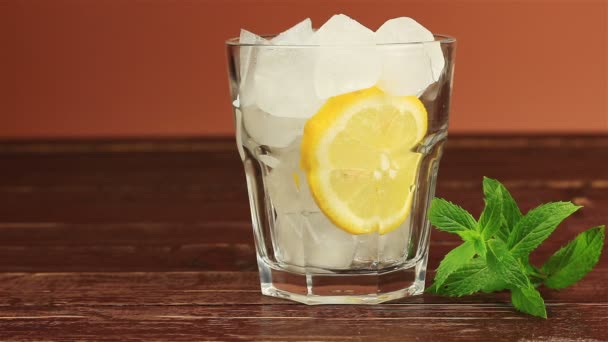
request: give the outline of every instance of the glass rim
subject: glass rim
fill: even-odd
[[[426,44],[434,42],[438,42],[441,44],[452,44],[456,42],[456,38],[443,34],[433,34],[435,41],[417,41],[411,42],[391,43],[369,44],[354,44],[350,45],[338,44],[323,45],[317,44],[300,44],[272,45],[260,43],[246,43],[244,44],[239,42],[240,37],[234,37],[230,38],[225,41],[226,46],[235,47],[261,47],[284,48],[316,48],[321,47],[325,48],[330,47],[368,47],[375,46],[379,47],[386,46],[406,46],[411,45]],[[261,35],[262,38],[271,39],[278,35]]]

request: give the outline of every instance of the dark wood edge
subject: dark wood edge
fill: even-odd
[[[131,137],[103,138],[97,137],[85,138],[81,137],[65,138],[42,138],[38,139],[24,138],[0,138],[0,153],[50,153],[139,152],[188,152],[211,151],[230,151],[235,149],[235,138],[230,135],[219,135],[217,136],[185,137]],[[568,147],[573,148],[608,147],[608,132],[604,134],[571,134],[565,135],[551,134],[547,135],[525,134],[485,134],[481,135],[469,134],[450,134],[448,141],[448,147],[452,149],[517,148],[529,148],[533,147],[554,148]]]

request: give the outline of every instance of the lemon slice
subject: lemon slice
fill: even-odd
[[[330,98],[305,125],[301,148],[301,165],[305,173],[315,201],[322,211],[335,225],[352,234],[364,234],[376,231],[383,235],[396,228],[407,218],[411,207],[418,169],[422,155],[413,151],[427,133],[427,112],[420,100],[413,96],[391,96],[374,87]]]

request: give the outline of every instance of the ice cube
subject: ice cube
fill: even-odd
[[[257,63],[257,53],[258,49],[254,46],[250,45],[263,44],[268,44],[269,42],[265,39],[249,31],[242,29],[239,38],[239,44],[245,44],[240,46],[239,55],[240,66],[239,70],[240,74],[239,101],[240,105],[249,106],[255,102],[255,95],[253,86],[253,72]]]
[[[274,147],[288,147],[296,138],[302,134],[303,129],[306,119],[279,117],[271,115],[254,106],[242,108],[244,127],[249,136],[258,144]]]
[[[315,34],[315,40],[321,46],[319,56],[314,72],[316,93],[322,99],[349,92],[370,87],[376,84],[381,74],[381,59],[375,44],[375,33],[356,21],[343,14],[338,14],[329,19]]]
[[[285,213],[299,213],[319,210],[312,197],[306,178],[305,174],[300,167],[300,139],[296,139],[289,147],[282,149],[273,149],[272,154],[278,161],[278,165],[270,171],[266,178],[266,185],[273,207],[278,214]]]
[[[277,167],[271,170],[271,171],[266,178],[266,183],[267,191],[273,207],[277,213],[279,215],[287,213],[297,213],[301,212],[299,200],[299,189],[294,177],[295,172],[291,170],[291,168],[285,165],[284,161],[279,159],[279,163]]]
[[[413,42],[419,42],[434,41],[434,36],[430,31],[413,19],[408,17],[401,17],[387,20],[376,32],[376,41],[380,44],[402,43]]]
[[[279,214],[275,223],[275,248],[279,261],[290,265],[299,266],[305,266],[304,251],[304,236],[302,224],[303,220],[299,213],[295,213]]]
[[[277,167],[271,171],[267,178],[267,190],[274,208],[277,213],[297,213],[318,211],[319,209],[311,195],[306,179],[301,170],[297,169],[289,169],[283,166],[282,162],[279,158],[279,163]]]
[[[434,82],[430,61],[425,51],[422,46],[410,45],[403,45],[393,48],[386,48],[383,52],[383,73],[378,85],[384,92],[397,96],[420,96],[428,86]]]
[[[360,235],[355,236],[357,243],[356,252],[354,258],[355,263],[359,266],[364,267],[369,267],[378,262],[378,242],[379,234],[376,232]]]
[[[304,251],[306,265],[316,267],[327,269],[341,269],[349,267],[353,260],[357,242],[354,236],[335,226],[326,216],[319,212],[314,213],[303,213],[304,234],[305,238]]]
[[[297,176],[297,181],[299,185],[297,186],[299,193],[300,207],[303,212],[315,212],[319,210],[318,206],[314,200],[305,174],[302,170],[298,168]]]
[[[273,45],[258,47],[258,58],[254,73],[256,101],[258,106],[266,112],[274,116],[296,118],[307,118],[316,113],[322,104],[321,99],[317,98],[314,87],[312,74],[316,57],[316,49],[299,46],[280,46],[293,44],[300,45],[308,45],[314,35],[309,18],[279,35],[271,41]]]
[[[280,163],[280,161],[275,157],[269,154],[262,154],[257,156],[258,159],[265,165],[272,169],[277,168]]]
[[[438,40],[433,42],[428,42],[424,43],[425,50],[431,61],[431,65],[433,73],[433,77],[434,81],[438,81],[440,79],[445,67],[445,58],[441,46],[441,44]]]
[[[411,95],[420,96],[429,85],[437,81],[440,77],[445,65],[445,60],[439,42],[435,41],[432,33],[414,20],[407,17],[402,17],[389,20],[382,25],[376,32],[376,43],[381,44],[397,44],[392,46],[381,46],[383,69],[379,84],[380,88],[393,95]],[[417,44],[406,44],[400,45],[397,43],[419,43]]]
[[[409,239],[410,223],[410,218],[408,217],[405,222],[395,229],[385,234],[381,235],[376,232],[368,234],[354,236],[357,242],[356,250],[354,258],[355,266],[360,267],[372,267],[376,264],[380,264],[381,267],[402,261],[407,254],[407,247]]]
[[[311,39],[313,35],[312,23],[309,17],[304,20],[278,35],[271,40],[271,44],[276,45],[306,45],[311,43]]]
[[[362,235],[358,235],[355,237],[357,241],[357,248],[354,259],[359,266],[370,266],[376,263],[385,264],[391,264],[403,259],[406,254],[407,245],[409,240],[410,222],[409,216],[405,222],[395,229],[385,234],[381,235],[376,232]]]
[[[251,44],[257,44],[263,41],[263,38],[251,32],[244,29],[241,29],[239,40],[239,44],[246,44],[240,47],[240,79],[242,83],[246,80],[248,73],[250,63],[251,59],[252,47],[246,45]]]
[[[386,234],[378,236],[378,248],[380,261],[384,263],[392,263],[403,259],[407,255],[407,251],[410,235],[411,215],[409,215],[405,222],[401,224],[398,228]]]

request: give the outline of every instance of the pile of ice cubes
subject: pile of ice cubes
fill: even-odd
[[[401,96],[410,95],[419,96],[432,84],[439,80],[445,65],[444,57],[439,42],[435,41],[432,33],[411,18],[404,17],[388,20],[375,32],[346,16],[341,14],[332,17],[316,31],[312,29],[311,20],[307,19],[269,40],[245,30],[240,31],[240,84],[237,98],[234,104],[237,115],[237,139],[250,147],[264,145],[266,152],[254,154],[266,170],[264,185],[275,214],[272,242],[279,262],[289,266],[334,269],[352,268],[358,265],[389,265],[400,261],[406,256],[410,232],[410,218],[397,229],[387,234],[352,235],[335,226],[321,211],[315,202],[308,186],[305,173],[300,168],[300,149],[301,137],[306,120],[315,114],[328,98],[353,91],[377,86],[389,94]]]
[[[317,30],[313,30],[311,20],[307,19],[269,40],[245,30],[240,31],[240,84],[238,99],[235,103],[242,110],[245,129],[251,138],[258,143],[273,147],[286,147],[301,133],[305,119],[313,116],[329,97],[375,86],[392,95],[409,95],[420,96],[427,87],[439,79],[446,63],[440,45],[431,32],[411,18],[403,17],[388,20],[375,32],[345,15],[339,14],[333,16]],[[415,42],[419,44],[402,44]]]
[[[270,169],[264,181],[268,195],[276,216],[273,233],[274,248],[279,260],[285,264],[301,267],[313,267],[329,269],[343,269],[351,267],[356,263],[365,266],[396,263],[403,258],[409,237],[409,218],[397,229],[387,234],[381,235],[377,233],[357,236],[350,234],[335,226],[320,210],[313,198],[305,174],[300,167],[300,146],[301,140],[299,136],[289,147],[274,150],[272,154],[259,155],[258,158]]]

